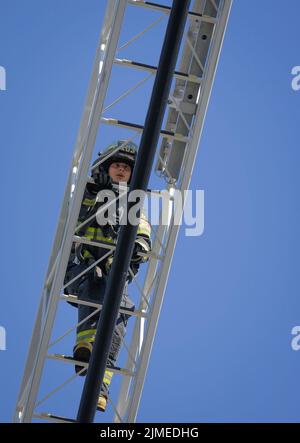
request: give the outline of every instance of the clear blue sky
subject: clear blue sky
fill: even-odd
[[[280,0],[235,1],[231,15],[190,189],[205,189],[205,232],[198,238],[186,237],[181,229],[138,416],[140,422],[166,422],[299,421],[299,389],[300,353],[291,349],[291,329],[300,323],[299,272],[299,123],[300,93],[291,89],[291,68],[300,64],[298,37],[300,6],[298,0],[289,0],[285,10]],[[23,370],[61,203],[106,2],[102,0],[45,0],[0,0],[0,64],[7,70],[7,91],[0,92],[1,184],[2,279],[0,324],[7,330],[7,351],[0,351],[0,421],[11,421]],[[120,55],[155,64],[164,27],[162,23],[155,32],[145,39],[144,50],[137,44]],[[150,90],[151,82],[133,98],[135,106],[117,107],[106,115],[127,117],[133,121],[143,123],[142,109]],[[43,405],[42,410],[60,412],[71,417],[76,414],[80,382],[66,389],[63,401]],[[139,31],[159,15],[150,13],[148,22],[144,11],[129,14],[122,42]],[[58,321],[59,327],[69,327],[77,312],[67,305]],[[105,128],[98,141],[99,149],[120,135]],[[120,71],[116,71],[109,98],[115,98],[124,88],[120,83]],[[57,378],[58,364],[50,366],[45,385],[50,390]],[[65,354],[70,353],[73,341],[73,336],[66,343]],[[71,375],[70,368],[63,368],[63,375]],[[144,78],[139,72],[132,79]]]

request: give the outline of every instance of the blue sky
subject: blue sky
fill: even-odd
[[[167,422],[298,421],[300,353],[291,349],[291,329],[300,323],[299,280],[299,148],[298,144],[300,93],[291,89],[292,66],[300,65],[298,39],[300,6],[298,0],[290,0],[283,17],[282,1],[254,0],[250,2],[236,0],[233,6],[190,189],[205,190],[205,229],[203,235],[196,238],[186,237],[181,228],[138,416],[139,422]],[[7,351],[0,351],[1,372],[0,385],[0,421],[11,422],[48,261],[101,25],[106,1],[102,0],[51,0],[43,1],[0,0],[0,63],[7,71],[7,91],[0,91],[0,102],[2,231],[2,286],[0,324],[7,330]],[[157,62],[160,43],[166,21],[162,22],[154,33],[145,38],[143,47],[135,44],[121,55],[151,64]],[[143,110],[152,89],[150,82],[130,100],[108,112],[107,116],[129,115],[133,122],[143,123]],[[81,383],[66,388],[63,402],[51,401],[41,409],[71,416],[76,414]],[[160,15],[131,9],[121,42],[140,31]],[[68,306],[63,308],[58,319],[58,330],[71,325],[77,311]],[[120,70],[115,69],[107,103],[125,90],[120,81]],[[104,127],[97,141],[99,150],[120,134]],[[50,388],[57,379],[60,368],[57,363],[49,367],[43,387]],[[129,71],[122,74],[127,88],[144,75]],[[71,336],[63,352],[69,353],[73,342]],[[62,368],[62,375],[70,376],[70,368]]]

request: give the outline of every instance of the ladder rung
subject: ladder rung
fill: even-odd
[[[126,59],[120,59],[116,58],[114,61],[115,64],[121,65],[123,66],[130,67],[147,71],[154,73],[158,70],[156,66],[149,65],[142,63]],[[190,74],[177,71],[175,71],[174,74],[175,78],[177,78],[181,80],[193,82],[199,84],[200,84],[202,79],[199,77]]]
[[[103,306],[100,304],[82,300],[78,300],[78,297],[74,295],[69,294],[65,294],[60,297],[60,299],[64,301],[68,301],[76,304],[88,306],[95,308],[100,308]],[[122,307],[121,307],[119,311],[120,313],[132,316],[143,318],[147,318],[149,316],[144,312],[142,312],[138,310],[134,310],[134,311],[128,308]]]
[[[102,123],[112,125],[119,127],[136,130],[136,131],[141,132],[143,131],[144,127],[144,126],[127,122],[122,121],[117,119],[109,118],[103,118],[102,116],[101,121]],[[161,136],[168,139],[175,140],[185,143],[189,142],[188,141],[188,137],[184,136],[184,135],[165,130],[161,130],[160,132]]]
[[[42,413],[38,414],[33,414],[33,417],[39,419],[43,419],[60,423],[74,423],[78,422],[76,420],[63,417],[52,414],[46,413]]]
[[[73,238],[73,242],[101,248],[114,250],[116,248],[116,244],[113,244],[108,242],[100,241],[95,241],[97,242],[87,239],[87,238],[74,235]],[[158,260],[162,260],[164,257],[154,253],[151,250],[150,252],[138,254],[142,257],[146,256],[147,257],[152,257]],[[188,141],[182,140],[181,137],[179,141],[182,141],[186,143]],[[183,138],[185,136],[183,136],[178,135]],[[164,132],[170,132],[168,131],[161,131]],[[150,191],[150,196],[151,194],[151,189]],[[178,140],[177,137],[176,140]],[[170,133],[173,134],[175,133]]]
[[[164,5],[146,1],[142,0],[129,0],[130,5],[140,6],[146,8],[148,8],[166,13],[170,13],[172,7]],[[190,11],[188,13],[189,17],[193,18],[197,18],[201,21],[202,21],[214,24],[217,22],[217,19],[209,16],[194,12]]]
[[[84,237],[81,237],[77,235],[74,235],[73,238],[73,242],[78,243],[84,244],[101,248],[107,249],[107,250],[111,249],[111,250],[115,249],[116,245],[109,242],[100,241],[94,242]]]
[[[51,360],[55,360],[75,365],[80,366],[87,368],[88,367],[88,363],[77,360],[75,360],[72,356],[68,356],[61,354],[49,354],[48,353],[47,358]],[[134,372],[130,371],[126,369],[114,366],[109,366],[109,364],[106,368],[106,369],[114,373],[125,375],[130,377],[134,377]]]
[[[75,235],[73,237],[73,242],[87,245],[105,249],[110,250],[108,249],[113,250],[116,248],[116,244],[113,244],[109,242],[101,241],[93,241],[86,238]],[[142,257],[146,256],[147,257],[152,257],[156,259],[161,260],[163,259],[163,257],[152,252],[147,252],[149,253],[140,253],[139,255]],[[161,131],[164,132],[169,132],[167,131]],[[151,189],[150,191],[150,196],[151,194]],[[180,139],[180,141],[184,141],[182,140]]]

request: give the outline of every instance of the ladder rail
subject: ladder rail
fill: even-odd
[[[77,186],[69,207],[69,203],[72,169],[70,173],[52,253],[49,268],[49,270],[58,256],[57,264],[51,288],[44,288],[42,292],[42,299],[47,299],[47,309],[45,316],[43,331],[35,328],[34,333],[40,333],[38,337],[33,337],[29,351],[33,350],[33,343],[39,343],[35,357],[32,361],[26,361],[27,379],[22,383],[22,387],[29,385],[28,393],[25,403],[21,405],[19,400],[14,420],[18,422],[30,422],[32,417],[48,345],[54,321],[59,298],[58,295],[62,286],[71,247],[73,234],[82,199],[89,167],[99,125],[99,118],[108,86],[108,82],[118,41],[126,5],[122,0],[108,0],[106,16],[112,17],[109,27],[105,28],[100,38],[100,45],[105,44],[105,58],[97,51],[88,97],[83,116],[75,149],[74,160],[81,158],[77,173]],[[82,138],[86,133],[86,143],[83,151]],[[23,392],[20,392],[19,399],[23,399]],[[40,308],[39,315],[43,314]],[[32,351],[29,357],[33,357]],[[93,102],[91,110],[91,102]]]
[[[143,0],[128,0],[130,5],[151,9],[168,14],[170,13],[171,7],[169,6]],[[216,22],[216,18],[201,14],[191,11],[189,11],[188,16],[197,18],[201,21],[210,23],[215,24]]]
[[[46,277],[17,404],[14,422],[29,422],[33,418],[65,422],[77,421],[52,414],[37,413],[34,408],[65,386],[65,382],[37,403],[39,387],[45,362],[50,359],[76,364],[75,360],[70,357],[48,354],[49,347],[64,338],[66,334],[50,344],[51,336],[59,301],[69,301],[101,309],[101,304],[84,302],[73,296],[60,293],[64,287],[64,277],[72,243],[94,243],[76,235],[75,224],[77,220],[96,138],[97,132],[103,123],[110,124],[135,131],[137,137],[144,130],[143,126],[114,119],[103,119],[105,97],[109,82],[112,68],[114,64],[141,69],[155,73],[155,67],[130,61],[119,61],[116,57],[118,41],[127,4],[154,9],[168,15],[171,8],[147,1],[123,0],[107,0],[105,18],[99,42],[86,101],[75,146],[71,169],[68,178],[57,230],[50,258]],[[206,43],[198,40],[192,32],[186,39],[181,58],[181,63],[175,74],[175,88],[183,88],[185,97],[189,92],[198,98],[189,103],[171,93],[166,127],[161,130],[162,148],[157,153],[159,161],[163,164],[167,178],[167,189],[169,208],[173,206],[173,193],[175,189],[183,193],[189,186],[219,57],[232,2],[232,0],[195,0],[193,10],[189,12],[190,30],[196,30],[200,21],[200,28],[207,37]],[[116,406],[110,396],[109,401],[115,414],[114,421],[118,423],[135,423],[151,354],[179,230],[179,226],[173,222],[181,217],[173,213],[168,225],[159,224],[153,240],[153,246],[147,266],[143,285],[135,275],[133,280],[140,295],[138,308],[130,314],[133,319],[131,340],[129,345],[122,340],[128,354],[124,369],[116,368],[112,372],[117,372],[122,378]],[[162,157],[165,141],[172,144],[184,147],[180,172],[175,181],[169,158]],[[112,103],[109,107],[128,95],[132,91],[128,91]],[[110,251],[116,247],[109,245],[101,245]],[[176,152],[171,152],[171,159],[176,156]],[[158,195],[162,196],[162,191],[157,191]],[[139,34],[130,40],[135,41]],[[183,212],[184,205],[178,210]],[[127,312],[121,308],[119,312]]]
[[[151,259],[148,266],[144,286],[145,296],[150,304],[150,300],[151,290],[156,280],[159,261],[154,259]],[[126,413],[128,406],[128,401],[132,380],[133,379],[123,379],[120,391],[117,407],[121,417],[126,417]],[[130,349],[131,353],[135,354],[136,358],[139,356],[143,343],[143,339],[140,335],[141,330],[143,327],[143,319],[136,319],[134,326]],[[159,254],[167,227],[163,225],[160,225],[153,245],[153,249],[155,253]],[[143,299],[142,299],[138,310],[143,312],[148,307]],[[132,370],[133,368],[130,360],[128,358],[125,368]],[[138,359],[136,367],[136,373],[139,372],[140,361]],[[118,417],[114,416],[114,422],[119,423]],[[147,310],[147,320],[149,320],[149,310]]]
[[[133,388],[127,410],[126,422],[130,423],[135,422],[147,371],[159,318],[169,273],[180,226],[173,223],[168,231],[167,249],[165,259],[162,263],[162,268],[160,272],[155,290],[153,303],[142,348],[136,376],[133,381]],[[232,0],[221,0],[218,13],[219,17],[219,23],[216,28],[213,38],[209,61],[208,62],[203,80],[202,91],[199,101],[194,130],[193,137],[189,144],[189,149],[187,150],[186,161],[184,167],[184,172],[180,188],[182,192],[190,187],[189,186],[202,130],[214,79],[227,24],[232,4]],[[177,217],[174,215],[173,220]],[[125,386],[121,389],[125,390]]]

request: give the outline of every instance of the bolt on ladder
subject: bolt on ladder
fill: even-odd
[[[141,38],[145,32],[149,32],[170,13],[170,6],[139,0],[108,0],[103,26],[98,45],[90,83],[79,130],[54,242],[38,311],[14,417],[14,422],[28,422],[37,419],[59,422],[76,422],[59,414],[45,413],[38,411],[41,405],[78,376],[74,375],[39,399],[40,387],[45,364],[49,361],[71,365],[81,365],[83,372],[89,364],[76,361],[67,355],[48,352],[50,347],[55,345],[76,329],[76,325],[51,342],[55,329],[55,320],[61,304],[66,301],[76,304],[87,304],[100,311],[101,305],[80,301],[76,296],[65,293],[64,279],[72,243],[93,243],[76,235],[76,224],[99,131],[107,124],[134,132],[127,140],[135,140],[143,130],[142,125],[102,115],[109,109],[140,87],[156,73],[157,67],[134,60],[117,58],[118,43],[127,8],[141,8],[163,14],[142,32],[132,38],[124,47]],[[175,191],[182,195],[188,189],[196,156],[218,61],[233,0],[194,0],[190,9],[188,25],[182,41],[182,49],[174,76],[174,86],[169,97],[165,128],[161,130],[161,144],[157,154],[156,173],[161,177],[164,188],[157,192],[157,196],[168,195],[168,209],[172,211]],[[107,367],[122,378],[117,402],[109,398],[114,414],[113,420],[118,423],[135,422],[145,379],[179,229],[175,221],[180,219],[184,205],[180,205],[168,219],[168,223],[159,223],[153,235],[153,247],[147,263],[143,282],[133,275],[133,284],[139,294],[138,308],[130,313],[133,322],[130,343],[122,342],[128,356],[124,367]],[[150,76],[122,95],[110,105],[103,108],[114,66],[147,72]],[[93,244],[107,249],[109,254],[114,247],[110,244]],[[124,307],[119,312],[128,313]]]

